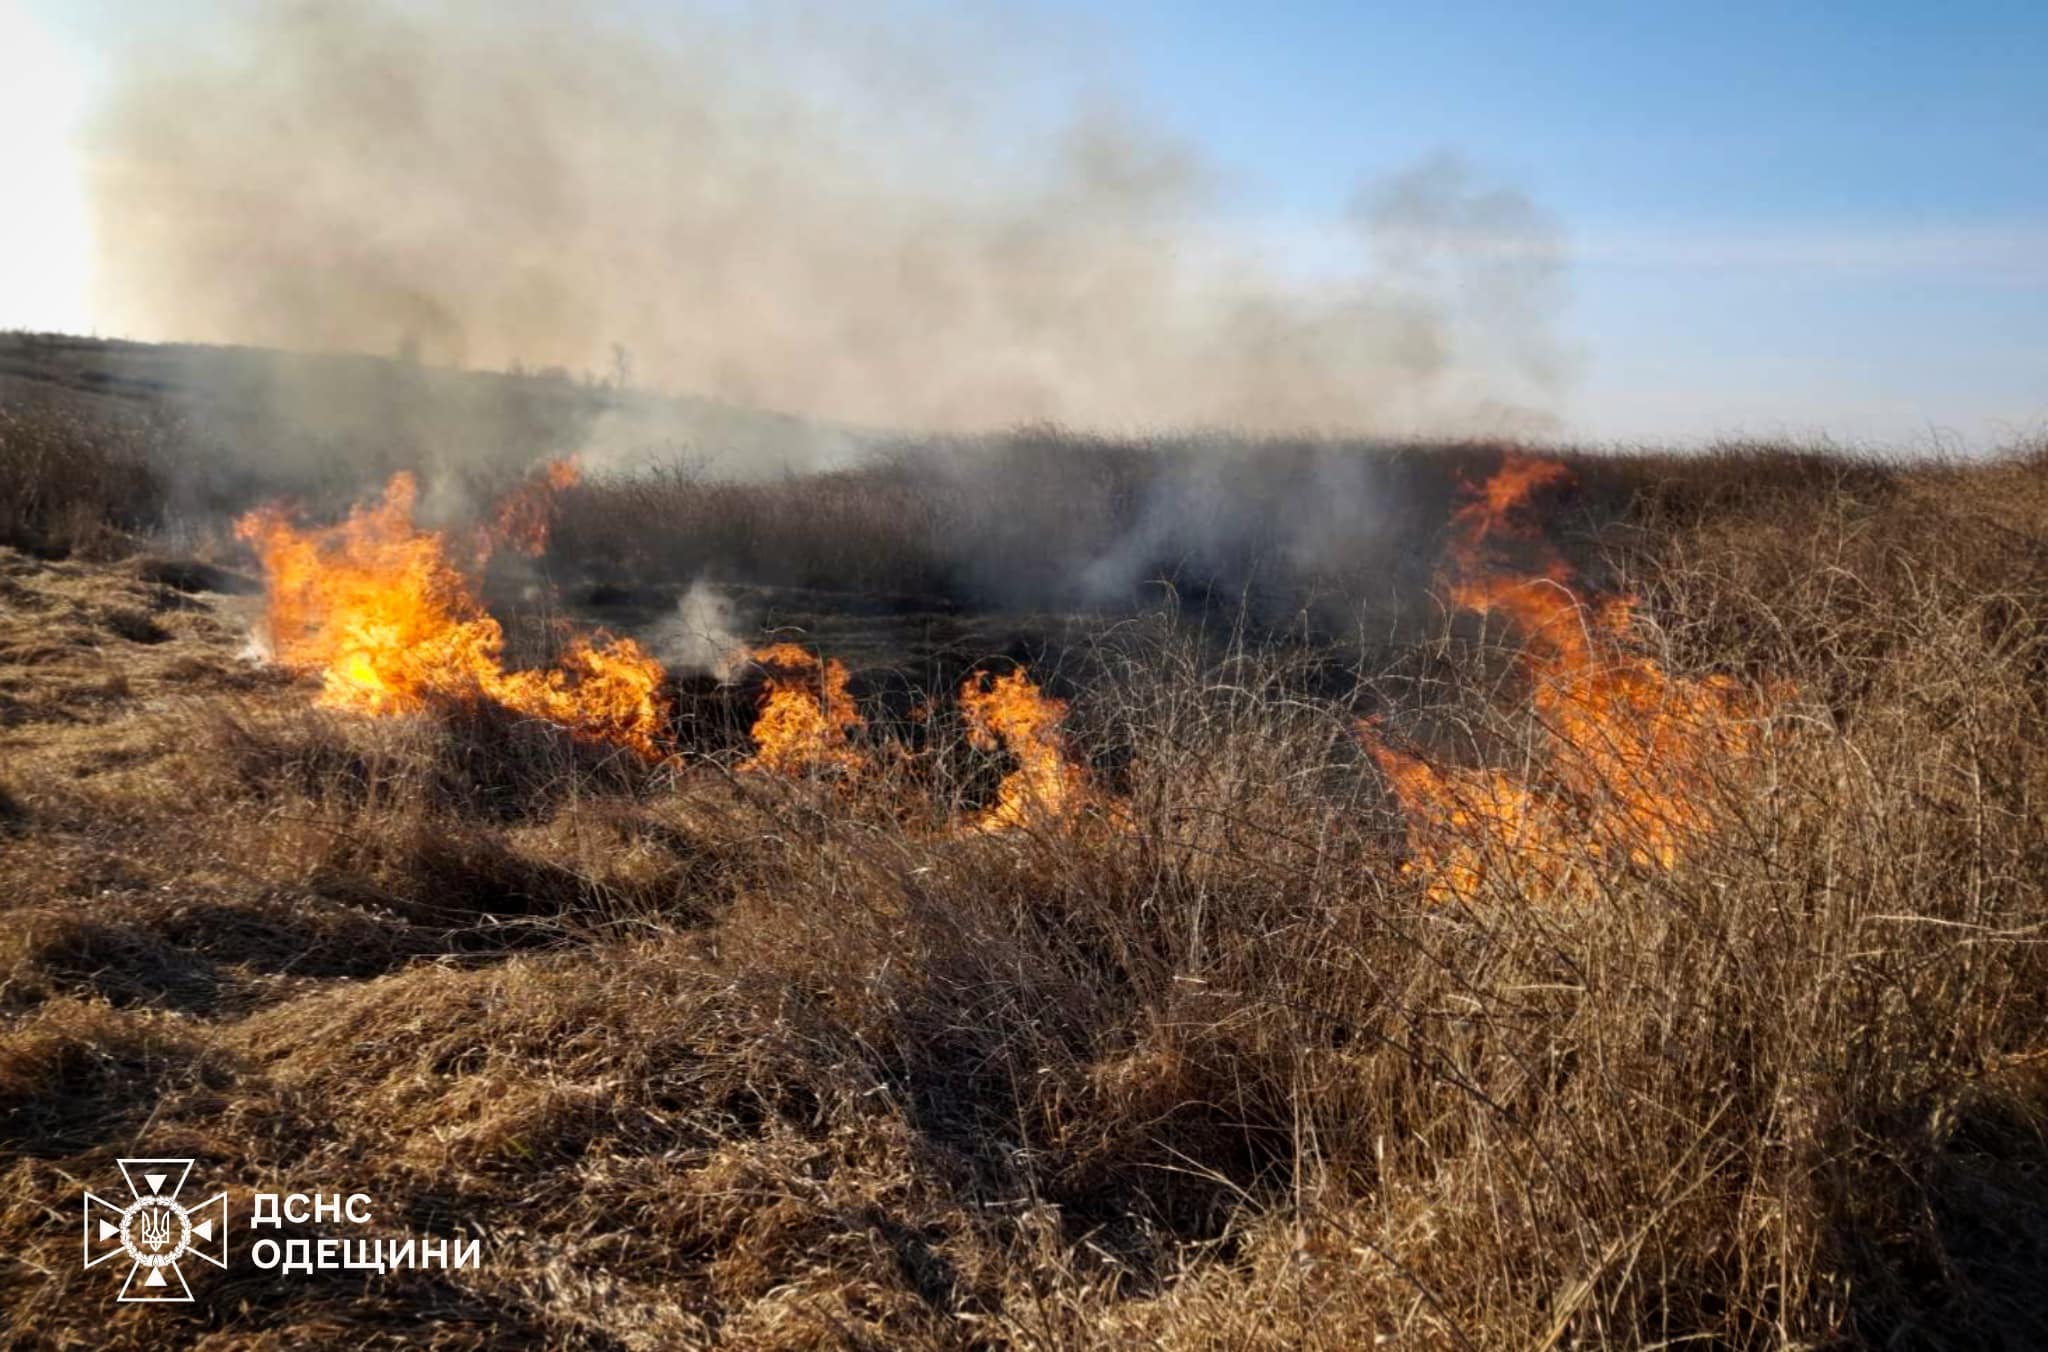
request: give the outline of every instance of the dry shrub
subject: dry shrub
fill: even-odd
[[[128,541],[158,524],[164,497],[160,473],[165,446],[175,436],[170,424],[158,417],[84,412],[67,406],[0,405],[0,482],[9,486],[0,503],[0,543],[60,558],[75,552],[98,558],[124,552]]]

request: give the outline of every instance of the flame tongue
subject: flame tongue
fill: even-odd
[[[578,482],[580,470],[572,457],[547,462],[498,501],[493,514],[489,539],[526,556],[537,557],[546,552],[555,517],[558,495]]]
[[[1566,825],[1532,789],[1503,771],[1440,768],[1381,743],[1369,725],[1360,727],[1368,750],[1409,815],[1410,846],[1416,856],[1408,869],[1426,875],[1432,900],[1472,896],[1489,873],[1489,862],[1497,857],[1530,860],[1537,873],[1553,882],[1561,880],[1564,857],[1556,851],[1559,843],[1570,838]]]
[[[487,693],[506,707],[560,724],[585,738],[629,747],[648,759],[658,759],[665,725],[664,670],[660,663],[630,639],[579,637],[570,643],[553,668],[500,673],[487,687]]]
[[[1486,541],[1506,535],[1526,537],[1531,533],[1517,525],[1510,514],[1524,505],[1534,489],[1567,480],[1569,471],[1562,463],[1509,453],[1487,481],[1469,489],[1469,499],[1452,514],[1459,531],[1453,545],[1460,572],[1469,573],[1476,569],[1479,549]]]
[[[794,643],[780,643],[749,651],[748,659],[768,669],[762,706],[751,731],[757,750],[741,769],[800,775],[822,770],[852,775],[866,767],[866,756],[851,740],[865,725],[848,690],[849,672],[838,659],[821,659]]]
[[[1428,875],[1431,898],[1470,897],[1492,866],[1507,868],[1556,888],[1568,887],[1576,856],[1669,869],[1712,822],[1697,790],[1717,765],[1753,755],[1759,737],[1740,693],[1727,679],[1690,680],[1669,675],[1648,657],[1626,651],[1632,602],[1621,596],[1588,608],[1570,590],[1571,573],[1562,560],[1549,555],[1528,575],[1507,572],[1488,558],[1489,545],[1502,536],[1527,537],[1511,516],[1535,488],[1563,479],[1563,465],[1511,456],[1453,517],[1459,528],[1450,550],[1448,593],[1461,608],[1506,617],[1524,637],[1519,660],[1532,682],[1531,702],[1547,733],[1550,762],[1526,783],[1499,771],[1436,767],[1386,746],[1371,723],[1359,732],[1409,818],[1412,867]]]
[[[1059,818],[1085,805],[1092,795],[1086,770],[1072,760],[1059,727],[1067,709],[1064,701],[1044,696],[1021,670],[1000,676],[984,673],[965,682],[959,696],[972,744],[984,750],[1005,749],[1017,760],[1016,768],[999,784],[997,800],[976,823],[981,831],[1001,830]]]
[[[664,725],[663,668],[630,639],[577,640],[553,670],[507,672],[503,667],[504,631],[479,603],[468,578],[449,560],[443,536],[416,528],[411,519],[418,489],[411,474],[394,475],[379,502],[360,505],[336,526],[302,531],[279,507],[260,508],[237,521],[237,534],[254,548],[267,578],[267,606],[262,632],[274,658],[286,667],[322,677],[321,705],[379,716],[415,712],[435,700],[491,700],[512,710],[560,724],[583,738],[621,744],[653,759]]]
[[[502,647],[501,629],[477,607],[460,574],[446,559],[440,538],[411,527],[417,485],[409,473],[392,477],[380,502],[356,507],[342,524],[323,530],[300,531],[280,507],[259,508],[237,522],[237,534],[254,548],[267,578],[267,608],[262,630],[274,658],[285,666],[322,675],[322,704],[376,714],[416,711],[430,694],[455,693],[455,687],[475,684],[477,672],[495,665]]]

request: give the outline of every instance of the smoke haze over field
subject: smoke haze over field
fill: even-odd
[[[592,369],[676,391],[872,426],[964,430],[1041,420],[1102,429],[1223,424],[1248,430],[1541,431],[1568,363],[1552,331],[1562,248],[1550,220],[1517,193],[1488,187],[1448,157],[1366,183],[1352,200],[1356,260],[1342,276],[1293,277],[1266,263],[1253,226],[1235,226],[1221,174],[1096,96],[1064,92],[1084,59],[1044,33],[1009,33],[995,16],[891,9],[887,35],[822,6],[627,20],[618,10],[571,18],[525,4],[399,6],[377,1],[227,9],[137,52],[97,122],[93,175],[102,313],[123,332],[196,340],[420,354],[431,361]]]

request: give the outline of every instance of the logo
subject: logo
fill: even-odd
[[[177,1201],[195,1161],[190,1159],[124,1158],[117,1161],[133,1201],[120,1205],[87,1192],[84,1207],[84,1266],[89,1269],[117,1255],[125,1255],[132,1264],[117,1300],[187,1302],[194,1299],[179,1264],[192,1257],[221,1268],[227,1267],[227,1195],[225,1191],[188,1208]]]

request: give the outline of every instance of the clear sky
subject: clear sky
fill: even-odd
[[[1338,216],[1358,182],[1446,149],[1527,195],[1562,222],[1570,247],[1570,301],[1560,324],[1583,358],[1564,406],[1568,430],[1594,439],[1824,431],[1845,439],[1924,440],[1950,434],[1980,446],[2048,428],[2048,3],[1613,4],[1455,3],[1398,6],[1278,0],[1256,5],[1038,0],[1050,20],[1091,33],[1102,80],[1149,121],[1200,148],[1233,182],[1229,200],[1275,237]],[[69,136],[91,101],[91,27],[59,0],[0,0],[0,156],[8,165],[0,223],[0,325],[91,329],[89,258]]]

